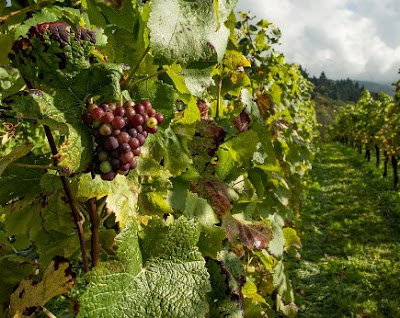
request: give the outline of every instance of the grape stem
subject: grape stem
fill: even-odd
[[[126,84],[130,81],[133,76],[137,71],[145,59],[150,50],[150,46],[147,46],[147,47],[143,53],[140,57],[137,64],[132,69],[129,73],[127,77],[124,81],[124,84]]]
[[[91,225],[91,234],[92,232],[91,241],[91,251],[92,263],[92,267],[96,267],[99,263],[100,259],[100,246],[99,227],[100,223],[99,222],[99,217],[96,202],[96,198],[92,198],[88,200],[89,210],[89,214]]]
[[[83,263],[83,268],[85,272],[89,271],[87,252],[86,250],[84,232],[83,228],[82,219],[80,215],[66,177],[60,174],[60,178],[65,192],[67,197],[68,202],[71,208],[75,224],[76,224],[78,231],[79,240]],[[43,125],[53,156],[56,156],[58,152],[54,139],[49,126]],[[54,159],[55,164],[57,164],[56,159]]]
[[[42,307],[42,310],[45,315],[49,318],[58,318],[53,314],[49,311],[49,310],[44,307]]]
[[[41,9],[57,1],[58,0],[46,0],[31,5],[16,11],[11,12],[5,15],[0,16],[0,25],[4,24],[7,20],[17,16]]]
[[[155,73],[143,78],[138,80],[134,82],[130,85],[127,87],[130,88],[139,84],[142,82],[146,81],[151,78],[155,77],[168,71],[168,69],[163,69],[159,71],[158,71]]]

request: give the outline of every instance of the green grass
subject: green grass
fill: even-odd
[[[390,173],[387,178],[381,178],[382,166],[378,171],[372,163],[367,163],[362,156],[355,151],[338,144],[324,144],[316,159],[311,174],[310,189],[307,200],[302,207],[302,222],[298,226],[303,246],[300,260],[291,264],[290,275],[297,293],[296,302],[300,306],[299,317],[400,317],[400,199],[399,192],[393,190]]]

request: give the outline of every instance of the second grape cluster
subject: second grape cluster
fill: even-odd
[[[113,103],[89,104],[88,111],[83,114],[83,122],[91,126],[96,148],[95,153],[95,163],[94,168],[96,173],[101,175],[101,179],[110,181],[114,179],[117,174],[127,175],[131,169],[136,168],[137,164],[136,157],[141,153],[141,148],[149,134],[156,133],[160,124],[164,121],[163,115],[157,112],[152,106],[150,102],[146,100],[136,104],[131,101],[127,101],[123,105],[118,107]]]

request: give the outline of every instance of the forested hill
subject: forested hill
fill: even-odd
[[[332,80],[327,78],[323,71],[319,77],[311,76],[304,70],[302,69],[303,75],[311,81],[315,86],[314,94],[316,95],[319,94],[334,100],[342,101],[347,102],[357,102],[363,92],[364,88],[369,90],[373,96],[374,95],[382,91],[388,94],[393,95],[393,88],[389,85],[381,84],[372,82],[364,81],[357,81],[349,79],[350,78],[339,80]]]

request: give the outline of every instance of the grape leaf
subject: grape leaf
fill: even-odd
[[[211,65],[203,63],[192,63],[183,69],[184,81],[189,92],[193,95],[197,97],[201,97],[204,93],[205,89],[209,88],[211,86],[215,85],[214,81],[211,76],[211,74],[214,69],[214,65]]]
[[[252,250],[256,249],[261,250],[267,247],[270,242],[272,238],[272,229],[266,223],[261,221],[257,222],[244,220],[241,215],[234,215],[226,214],[223,220],[223,226],[227,234],[228,238],[231,243],[236,244],[238,238],[248,249]]]
[[[75,285],[75,280],[71,270],[69,262],[66,260],[58,258],[52,261],[44,273],[41,282],[35,282],[30,278],[23,280],[19,285],[10,298],[10,314],[15,318],[23,318],[25,310],[31,310],[36,307],[39,308],[43,307],[49,300],[56,296],[67,292]]]
[[[13,162],[26,155],[30,152],[34,145],[30,144],[25,144],[27,145],[21,145],[16,148],[9,154],[3,157],[0,157],[0,176],[4,173],[5,169]]]
[[[151,12],[148,24],[150,31],[150,42],[156,56],[164,58],[172,64],[175,61],[181,62],[185,64],[189,62],[203,60],[210,57],[214,50],[221,61],[227,45],[229,35],[229,31],[223,24],[227,17],[220,14],[219,25],[218,24],[213,2],[206,0],[191,1],[185,0],[173,0],[168,2],[161,0],[156,0],[151,2]],[[226,1],[220,0],[220,8],[223,6],[229,14],[233,8],[227,5],[235,3],[237,1]]]
[[[139,186],[122,175],[118,175],[113,181],[103,181],[98,174],[94,179],[91,178],[91,174],[87,173],[79,177],[77,188],[77,196],[83,200],[87,200],[91,198],[95,198],[99,199],[106,196],[107,208],[116,215],[116,219],[121,225],[123,227],[133,221],[133,218],[136,214],[137,198],[139,191]]]
[[[146,255],[142,265],[142,257],[139,247],[136,228],[132,226],[126,229],[117,237],[118,249],[117,253],[118,261],[100,263],[88,276],[90,282],[80,300],[81,308],[78,317],[169,317],[173,318],[186,317],[204,317],[208,311],[206,296],[210,289],[209,276],[206,269],[204,259],[198,251],[196,244],[199,237],[199,231],[193,222],[181,217],[168,228],[150,225],[149,234],[144,238]],[[110,298],[110,292],[115,296]]]

